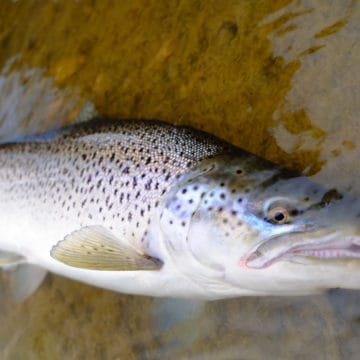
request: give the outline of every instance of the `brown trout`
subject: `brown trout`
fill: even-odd
[[[27,296],[36,289],[47,271],[100,287],[131,294],[193,298],[214,299],[247,295],[297,295],[313,293],[336,287],[360,289],[360,245],[359,226],[360,206],[358,200],[349,195],[325,188],[309,179],[233,146],[202,131],[151,120],[114,120],[96,119],[85,124],[77,124],[61,130],[33,136],[0,146],[0,220],[2,231],[0,242],[0,267],[19,273],[16,291],[20,297]]]

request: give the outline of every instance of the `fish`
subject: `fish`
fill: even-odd
[[[360,289],[360,204],[357,198],[314,182],[309,178],[239,148],[206,132],[185,126],[177,126],[156,120],[128,119],[107,119],[99,117],[85,123],[71,125],[62,129],[34,135],[0,145],[0,268],[14,274],[13,294],[16,299],[24,299],[37,289],[48,272],[99,287],[127,294],[150,296],[212,300],[242,296],[303,295],[322,292],[332,288]]]

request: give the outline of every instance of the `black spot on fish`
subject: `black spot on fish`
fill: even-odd
[[[148,179],[150,180],[145,184],[145,189],[147,190],[151,190],[152,179]]]
[[[133,188],[135,189],[138,183],[137,184],[137,179],[135,175],[133,178]]]

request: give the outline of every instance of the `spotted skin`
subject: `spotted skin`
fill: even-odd
[[[57,222],[72,223],[74,228],[100,224],[113,231],[120,237],[137,245],[144,239],[152,214],[162,197],[180,175],[187,172],[203,159],[231,151],[231,146],[209,135],[184,127],[175,127],[159,121],[131,120],[112,120],[96,119],[85,125],[76,125],[58,132],[28,138],[27,142],[5,144],[0,147],[0,211],[5,213],[7,209],[26,209],[35,222]]]
[[[359,289],[360,232],[358,228],[359,201],[348,194],[342,195],[313,182],[309,179],[234,147],[219,139],[195,129],[148,120],[114,120],[96,119],[85,124],[74,125],[60,131],[29,137],[23,141],[0,145],[0,250],[21,255],[27,262],[64,276],[116,291],[134,294],[215,299],[245,295],[286,294],[309,294],[333,287]],[[134,267],[127,270],[126,264],[106,264],[101,268],[100,256],[102,227],[109,231],[119,250],[126,248],[125,254],[136,254],[148,259],[158,259],[156,270],[137,268],[139,262],[133,261]],[[53,248],[68,248],[67,240],[72,239],[82,264],[87,264],[86,255],[91,256],[91,267],[78,266],[77,260],[65,262],[54,255]],[[96,226],[95,245],[80,243],[76,236],[90,230]],[[286,213],[286,222],[278,221],[277,212],[277,208]],[[82,259],[82,248],[87,248]],[[70,247],[69,256],[73,258]]]

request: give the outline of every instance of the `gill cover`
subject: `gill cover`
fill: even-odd
[[[160,223],[166,249],[176,267],[193,278],[200,281],[204,284],[217,286],[224,281],[224,274],[229,261],[236,261],[243,242],[251,232],[248,224],[242,221],[242,217],[246,201],[245,193],[247,188],[254,180],[246,168],[246,161],[239,161],[239,157],[235,158],[228,156],[219,156],[204,161],[190,172],[180,178],[176,186],[171,189],[164,200]]]

